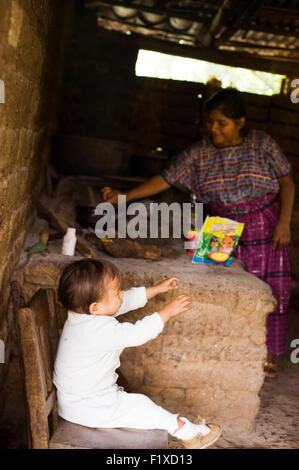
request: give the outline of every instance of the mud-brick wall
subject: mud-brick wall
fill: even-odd
[[[101,257],[117,264],[123,276],[122,288],[126,290],[132,287],[153,285],[174,274],[180,278],[178,290],[153,297],[144,307],[119,316],[117,320],[134,323],[145,316],[160,311],[174,296],[184,293],[192,296],[192,305],[188,311],[170,320],[156,338],[140,346],[125,348],[121,356],[121,371],[133,393],[143,393],[165,408],[194,420],[199,413],[210,422],[216,422],[222,426],[227,438],[245,435],[253,430],[260,403],[259,392],[264,380],[263,366],[266,356],[266,316],[273,310],[276,303],[267,284],[243,269],[240,262],[236,261],[229,267],[191,264],[189,256],[182,249],[177,259],[165,259],[158,262],[138,259],[115,259],[101,252]],[[18,274],[26,302],[30,299],[40,287],[57,289],[60,271],[69,261],[67,256],[51,253],[48,257],[32,258]],[[65,320],[65,311],[59,308],[57,312],[60,328]]]
[[[114,34],[106,34],[98,30],[95,12],[84,7],[83,2],[74,1],[75,14],[71,39],[65,60],[65,71],[63,83],[62,103],[59,130],[53,142],[52,160],[54,165],[61,173],[72,174],[82,174],[101,175],[103,171],[115,173],[121,170],[123,157],[127,152],[127,144],[132,104],[131,88],[137,54],[137,49],[127,47],[127,41],[113,41]]]
[[[59,64],[62,57],[62,26],[64,21],[68,3],[57,0],[0,0],[0,78],[5,84],[5,102],[0,104],[0,254],[1,258],[0,269],[0,337],[5,345],[5,364],[0,364],[0,392],[4,381],[10,354],[10,332],[13,331],[11,310],[7,315],[10,287],[9,280],[14,267],[18,260],[21,247],[23,243],[26,230],[32,219],[34,204],[45,183],[45,176],[49,150],[49,140],[54,127],[59,102],[58,91],[60,83]]]
[[[265,325],[266,317],[275,305],[269,286],[247,272],[236,262],[226,271],[224,267],[198,266],[190,265],[188,259],[180,258],[178,263],[173,262],[168,276],[175,272],[182,281],[174,295],[185,293],[192,297],[192,306],[190,310],[170,320],[157,338],[137,348],[126,348],[121,355],[121,371],[135,393],[143,393],[160,405],[175,413],[190,417],[203,416],[209,422],[216,422],[221,425],[227,438],[244,435],[253,431],[260,404],[259,392],[264,380],[263,364],[266,356],[266,330]],[[119,317],[119,321],[135,322],[145,315],[161,310],[172,294],[168,293],[150,300],[143,309],[128,313]],[[158,279],[159,274],[153,273],[150,268],[144,274],[128,273],[124,276],[124,288],[134,285],[150,285],[149,279]]]

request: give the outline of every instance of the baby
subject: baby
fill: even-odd
[[[118,376],[115,371],[120,365],[119,357],[124,348],[141,345],[157,337],[171,318],[188,310],[191,304],[191,298],[183,294],[176,297],[157,312],[147,316],[133,324],[128,322],[119,323],[116,317],[129,311],[143,307],[147,301],[157,295],[177,288],[178,277],[171,277],[151,287],[138,287],[125,291],[121,291],[121,274],[114,264],[107,261],[91,259],[84,259],[70,264],[64,269],[59,283],[58,294],[60,301],[69,312],[60,339],[55,363],[53,380],[57,390],[58,412],[61,417],[71,422],[94,428],[117,428],[122,427],[142,429],[165,429],[171,435],[182,440],[184,448],[206,448],[213,444],[221,435],[221,428],[216,425],[205,425],[204,419],[200,424],[193,424],[185,418],[170,412],[155,403],[145,395],[125,392],[117,383]]]

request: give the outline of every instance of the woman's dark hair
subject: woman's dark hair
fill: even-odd
[[[214,110],[219,110],[227,117],[231,119],[239,119],[246,116],[246,109],[245,104],[241,95],[239,91],[235,89],[231,88],[227,88],[217,92],[209,98],[205,104],[205,111],[207,114]],[[245,135],[248,131],[246,124],[240,131],[241,134]]]
[[[213,95],[209,98],[205,105],[205,111],[208,113],[215,109],[220,110],[227,117],[233,119],[239,119],[245,117],[246,113],[245,104],[240,93],[234,89],[224,89],[219,91]]]
[[[107,277],[112,280],[116,277],[120,277],[121,275],[117,267],[109,261],[103,261],[92,259],[84,259],[71,263],[65,267],[61,275],[58,288],[58,297],[63,306],[68,310],[74,311],[80,313],[89,313],[89,306],[94,302],[100,301],[104,297]]]

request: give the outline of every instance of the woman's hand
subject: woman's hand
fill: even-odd
[[[290,224],[287,222],[282,221],[280,218],[274,230],[273,235],[273,248],[275,249],[279,249],[284,247],[290,244],[291,238],[291,233]]]
[[[118,202],[118,195],[125,194],[127,202],[144,198],[157,194],[171,187],[162,176],[159,174],[145,181],[139,185],[123,193],[115,189],[108,187],[102,188],[102,192],[103,196],[105,202],[113,203],[113,204]]]
[[[109,187],[104,187],[101,189],[102,195],[103,193],[103,198],[105,202],[108,202],[113,204],[118,202],[118,195],[124,194],[119,191],[115,189],[113,189]]]
[[[165,293],[171,290],[177,289],[177,283],[181,280],[177,277],[172,277],[170,278],[165,280],[151,287],[146,288],[146,292],[147,298],[148,300],[157,295],[163,293]]]
[[[280,187],[280,203],[281,207],[279,219],[273,233],[273,249],[282,248],[290,244],[291,238],[291,230],[290,228],[292,211],[294,203],[295,193],[295,186],[292,175],[290,174],[278,179]]]
[[[183,294],[176,297],[170,302],[162,309],[158,312],[162,318],[165,324],[166,324],[169,319],[178,315],[179,314],[184,312],[190,309],[192,301],[191,297],[185,294]]]

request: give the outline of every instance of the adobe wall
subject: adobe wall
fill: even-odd
[[[0,104],[0,242],[1,263],[0,264],[0,338],[5,342],[5,363],[0,366],[0,391],[6,374],[10,351],[9,335],[12,330],[12,315],[7,314],[8,299],[10,290],[9,285],[10,276],[18,260],[26,231],[32,219],[36,200],[45,183],[46,166],[49,158],[49,141],[54,128],[59,103],[58,90],[60,83],[60,65],[62,50],[62,27],[67,3],[56,0],[46,0],[42,2],[38,0],[0,0],[0,78],[5,84],[5,103]]]
[[[158,310],[175,295],[186,293],[192,296],[192,309],[170,320],[158,338],[138,347],[125,349],[121,357],[121,372],[127,380],[132,392],[145,393],[157,403],[174,412],[178,412],[191,418],[199,414],[211,422],[216,422],[222,425],[227,437],[249,433],[254,429],[255,418],[260,406],[259,392],[264,380],[263,364],[266,357],[266,330],[265,323],[268,313],[273,310],[275,303],[268,285],[245,271],[237,260],[230,267],[191,264],[190,256],[183,252],[177,259],[170,260],[166,258],[155,262],[130,258],[114,259],[101,252],[99,256],[116,263],[123,274],[123,289],[143,285],[148,286],[172,275],[178,276],[181,280],[177,291],[160,295],[150,300],[146,307],[118,317],[119,321],[134,322]],[[58,249],[45,257],[35,256],[19,271],[19,280],[27,302],[40,286],[56,288],[61,270],[65,264],[80,258],[78,256],[70,258],[59,254]],[[61,328],[65,319],[59,310]]]

